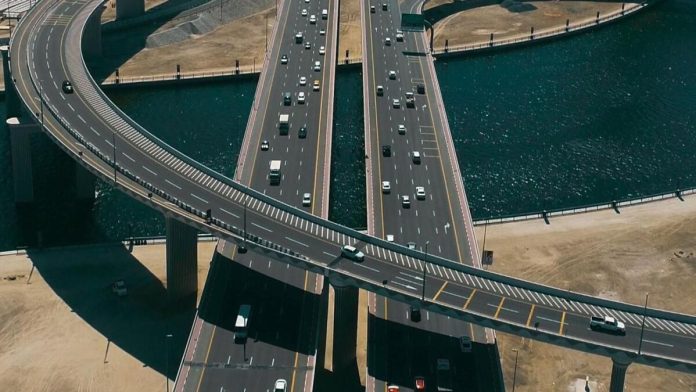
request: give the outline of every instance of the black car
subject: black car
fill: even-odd
[[[288,56],[284,54],[281,57],[281,64],[287,64],[288,62]]]
[[[72,94],[73,92],[73,87],[70,81],[66,80],[64,80],[62,84],[62,90],[63,90],[65,94]]]
[[[382,152],[383,156],[388,157],[389,157],[392,155],[391,146],[389,145],[383,145],[382,148]]]
[[[424,84],[418,84],[417,87],[417,93],[420,94],[425,94],[425,88]]]
[[[307,130],[306,126],[304,126],[300,128],[298,132],[298,137],[301,138],[306,138],[307,136]]]
[[[283,102],[285,106],[287,106],[291,105],[292,101],[292,97],[291,93],[287,92],[283,94]]]
[[[421,313],[420,308],[419,308],[415,306],[411,306],[410,309],[410,317],[411,321],[416,322],[420,322],[421,320]]]

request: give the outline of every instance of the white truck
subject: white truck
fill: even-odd
[[[246,339],[248,335],[248,327],[249,321],[251,314],[251,305],[245,304],[241,304],[239,310],[239,311],[235,321],[234,330],[234,339],[235,343],[243,343]]]
[[[625,324],[610,316],[603,316],[601,317],[591,316],[590,323],[590,328],[595,331],[600,331],[617,334],[625,335]]]
[[[271,160],[270,163],[270,169],[269,176],[270,184],[272,185],[276,185],[280,183],[281,179],[281,161],[279,160]]]
[[[289,130],[289,118],[290,118],[288,114],[280,114],[279,117],[279,126],[280,134],[283,135],[287,135]]]

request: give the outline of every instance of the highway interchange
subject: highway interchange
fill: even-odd
[[[98,2],[40,2],[22,21],[16,31],[11,44],[12,68],[17,90],[25,105],[61,147],[106,180],[116,178],[117,185],[133,196],[166,213],[176,215],[207,231],[229,239],[235,238],[232,229],[242,227],[243,200],[248,200],[249,232],[302,255],[303,260],[327,271],[353,277],[374,290],[385,280],[393,282],[405,274],[418,275],[423,272],[422,254],[342,228],[256,194],[250,198],[243,196],[253,192],[208,171],[169,149],[130,121],[109,103],[89,76],[83,62],[79,44],[81,29]],[[517,333],[593,352],[611,350],[635,353],[641,333],[641,308],[569,293],[452,264],[436,255],[430,255],[426,278],[426,307],[448,310],[453,316]],[[694,364],[696,328],[693,318],[647,309],[641,356],[635,361],[679,369],[680,364]],[[611,313],[627,323],[626,337],[599,333],[588,329],[588,316]],[[364,264],[354,263],[338,257],[339,246],[356,243],[367,255]],[[404,296],[417,303],[420,296],[419,290],[387,285],[388,294]],[[183,208],[184,202],[198,211],[210,210],[220,221],[215,225],[208,223],[189,208]],[[67,78],[75,85],[75,94],[65,95],[58,85]],[[270,258],[258,248],[250,248],[249,254],[266,262]],[[113,170],[114,153],[119,170]]]

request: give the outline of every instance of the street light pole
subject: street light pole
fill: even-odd
[[[169,379],[168,375],[169,367],[169,340],[174,336],[171,334],[166,334],[165,337],[165,371],[166,387],[166,391],[169,392]]]
[[[423,269],[423,273],[422,292],[422,296],[421,301],[424,302],[425,296],[426,275],[427,263],[428,249],[429,241],[426,241],[425,246],[425,253]]]
[[[485,253],[485,249],[487,230],[487,219],[486,222],[484,224],[484,234],[482,248],[481,261],[482,266],[483,264],[483,262]]]
[[[238,252],[239,253],[243,254],[247,252],[246,244],[247,242],[247,230],[246,232],[247,225],[247,201],[245,198],[244,202],[243,221],[243,242],[241,246],[239,247]]]
[[[642,320],[640,337],[638,351],[638,355],[641,355],[642,345],[644,330],[646,314],[648,301],[649,293],[646,293],[644,309]]]
[[[269,52],[268,51],[268,16],[266,13],[265,18],[265,53]]]
[[[512,349],[513,352],[515,352],[515,360],[513,376],[513,385],[512,392],[516,391],[515,390],[516,384],[516,375],[518,359],[519,350],[517,349]]]
[[[112,138],[113,156],[114,176],[114,182],[116,185],[117,181],[117,168],[116,149],[115,133],[113,131],[112,133]]]

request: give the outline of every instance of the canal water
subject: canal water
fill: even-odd
[[[572,38],[520,49],[437,61],[436,67],[473,215],[480,218],[579,205],[696,186],[694,155],[696,148],[696,74],[691,70],[696,61],[696,3],[692,0],[668,0],[646,12],[610,26]],[[85,206],[75,202],[61,184],[69,180],[72,164],[49,140],[33,138],[37,203],[17,210],[13,204],[9,136],[5,131],[0,140],[0,250],[35,244],[41,239],[44,245],[86,243],[122,238],[132,233],[137,236],[164,234],[162,216],[99,181],[96,202]],[[148,87],[107,91],[108,95],[131,117],[172,146],[226,175],[232,175],[256,87],[256,79],[242,79],[230,82],[166,87]],[[363,150],[362,89],[359,68],[337,72],[335,115],[330,218],[351,227],[364,227],[366,218]]]

